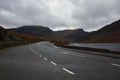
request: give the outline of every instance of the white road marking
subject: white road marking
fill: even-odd
[[[72,54],[67,52],[60,52],[63,54],[74,55],[74,56],[85,57],[85,56],[80,55],[76,54]]]
[[[37,43],[37,46],[39,46],[39,43]]]
[[[49,62],[54,65],[58,65],[54,62],[53,61]]]
[[[40,54],[33,49],[32,48],[31,46],[28,47],[37,55],[38,55]]]
[[[60,52],[63,54],[70,54],[67,52]]]
[[[62,68],[63,70],[73,75],[76,74],[71,71],[65,68]]]
[[[45,58],[43,59],[47,61],[47,58],[43,57]]]
[[[33,50],[31,46],[28,47],[37,55],[41,57],[43,56],[41,55],[38,54],[40,53],[37,53],[34,49]],[[48,60],[45,56],[44,59],[45,60],[47,61]]]
[[[120,64],[110,63],[111,65],[115,66],[120,67]]]
[[[54,48],[58,48],[60,47],[54,46]]]
[[[42,57],[42,55],[38,55],[41,57]]]

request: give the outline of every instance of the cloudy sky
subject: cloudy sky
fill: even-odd
[[[40,25],[47,26],[52,29],[55,30],[69,29],[82,28],[87,31],[97,30],[105,25],[120,19],[120,0],[0,0],[0,25],[5,26],[3,27],[8,28],[19,27],[25,25]]]

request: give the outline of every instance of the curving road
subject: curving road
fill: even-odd
[[[39,42],[41,43],[37,43],[23,46],[12,48],[6,50],[1,52],[0,59],[0,80],[120,80],[120,59],[116,59],[107,57],[94,55],[88,54],[81,52],[77,52],[55,46],[52,43],[48,42]]]

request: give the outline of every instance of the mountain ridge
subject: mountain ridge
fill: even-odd
[[[119,37],[120,31],[120,20],[119,20],[117,21],[116,21],[110,24],[105,26],[98,30],[90,33],[84,37],[81,38],[84,40],[78,40],[81,42],[88,42],[93,43],[91,42],[102,43],[114,43],[112,42],[116,43],[120,43],[120,35]]]
[[[26,34],[20,33],[10,30],[6,29],[1,26],[0,27],[0,42],[11,42],[9,43],[13,42],[11,43],[19,42],[17,43],[22,42],[34,42],[42,40],[42,39],[37,37]]]
[[[33,36],[45,38],[49,40],[58,40],[68,42],[81,42],[96,43],[104,43],[109,42],[107,43],[111,42],[109,43],[113,42],[111,43],[120,43],[120,36],[119,38],[120,30],[120,20],[119,20],[117,21],[116,21],[108,25],[107,25],[96,31],[91,32],[87,32],[82,29],[81,28],[72,30],[68,30],[54,31],[48,28],[49,27],[39,26],[25,26],[17,28],[12,29],[8,29],[10,30],[22,33],[31,35]]]
[[[68,30],[54,31],[48,28],[49,27],[37,26],[21,26],[23,27],[9,29],[7,30],[15,31],[21,33],[28,34],[33,36],[40,37],[47,39],[53,40],[57,40],[69,42],[69,41],[72,42],[73,40],[73,38],[72,37],[75,37],[77,33],[78,34],[80,35],[77,36],[83,36],[81,35],[88,33],[86,32],[82,29],[81,28],[79,29],[72,30]],[[81,32],[83,34],[80,34]],[[69,36],[73,36],[71,37],[69,37]]]

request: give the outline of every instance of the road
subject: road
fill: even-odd
[[[0,55],[0,80],[120,80],[120,59],[111,58],[109,57],[99,56],[95,55],[87,54],[84,52],[77,52],[55,46],[51,43],[49,42],[41,42],[32,44],[29,45],[21,46],[13,48],[8,49],[3,51],[2,52]]]

